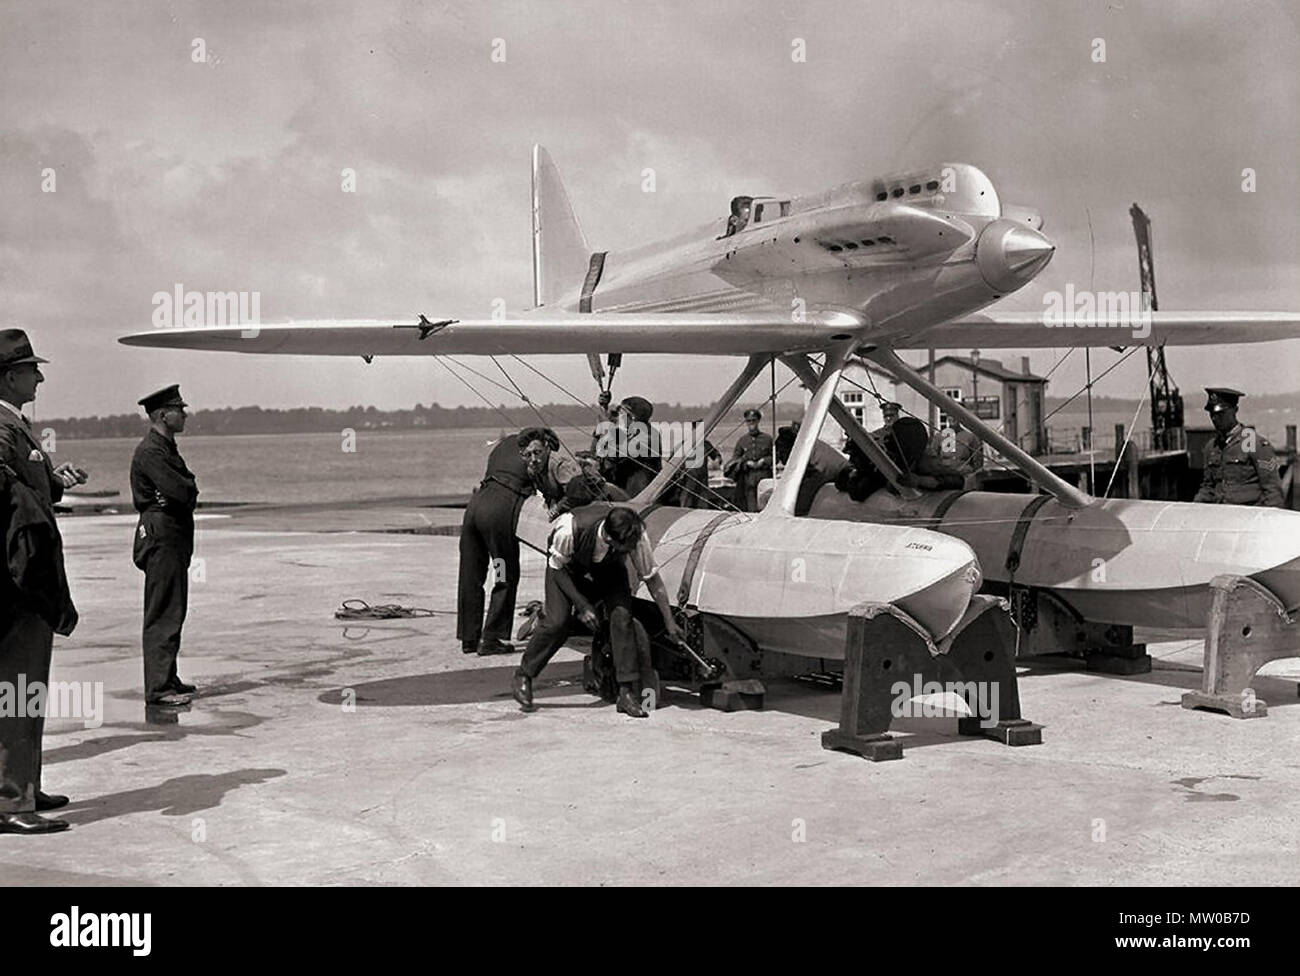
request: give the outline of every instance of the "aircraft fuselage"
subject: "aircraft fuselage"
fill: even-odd
[[[1027,283],[1050,260],[1053,245],[1035,229],[1042,223],[1031,211],[1018,211],[1015,219],[1003,217],[996,191],[986,175],[971,165],[952,163],[887,179],[852,183],[808,197],[760,198],[746,227],[726,237],[726,222],[704,225],[672,239],[606,255],[599,283],[589,295],[591,311],[663,313],[682,312],[724,313],[767,312],[799,321],[818,312],[847,312],[870,324],[869,338],[890,341],[984,307]],[[583,290],[578,287],[556,304],[568,310],[578,310]]]

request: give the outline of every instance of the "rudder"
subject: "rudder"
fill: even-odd
[[[532,206],[534,301],[537,306],[553,304],[568,292],[576,291],[583,283],[590,261],[590,250],[573,210],[554,161],[543,147],[536,144],[533,148]]]

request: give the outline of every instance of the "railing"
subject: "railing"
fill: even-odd
[[[1048,426],[1045,430],[1044,454],[1082,454],[1091,451],[1114,454],[1118,445],[1123,443],[1124,434],[1122,424],[1108,431],[1102,430],[1090,430],[1087,426],[1076,427]],[[1186,450],[1186,431],[1181,428],[1174,428],[1166,433],[1166,447],[1157,446],[1154,432],[1148,428],[1135,431],[1129,440],[1130,448],[1140,456],[1163,450]],[[1021,439],[1027,441],[1028,437]]]

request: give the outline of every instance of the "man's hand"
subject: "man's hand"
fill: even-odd
[[[669,617],[665,619],[665,635],[672,641],[679,643],[686,643],[686,636],[684,631],[677,623],[675,619]]]
[[[65,462],[57,467],[54,471],[55,477],[59,479],[64,488],[69,488],[86,483],[89,479],[89,473],[83,469],[76,467],[70,462]]]
[[[599,621],[594,609],[589,605],[578,608],[578,617],[582,623],[593,630],[597,628]]]

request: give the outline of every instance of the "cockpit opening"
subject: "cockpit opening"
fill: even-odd
[[[749,196],[735,196],[731,202],[731,213],[728,219],[725,237],[729,237],[742,230],[746,227],[749,221],[753,198]]]

